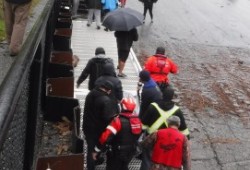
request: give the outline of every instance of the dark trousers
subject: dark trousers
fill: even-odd
[[[153,12],[152,14],[153,6],[153,2],[152,4],[144,5],[144,15],[143,13],[144,16],[144,20],[146,18],[147,10],[149,10],[149,13],[152,20],[153,18]]]
[[[135,151],[133,150],[129,150],[125,151],[111,151],[107,152],[107,155],[106,170],[129,170],[128,166],[133,157],[133,156],[135,153]]]
[[[164,93],[165,89],[172,88],[173,88],[169,83],[163,82],[156,82],[162,93]]]
[[[146,170],[150,169],[151,165],[152,165],[151,160],[151,152],[150,150],[145,148],[145,149],[142,150],[142,154],[141,157],[142,161],[141,163],[140,170]]]
[[[86,136],[87,148],[87,169],[90,170],[95,170],[95,162],[92,157],[92,152],[94,151],[94,147],[95,147],[97,140],[98,142],[98,137],[90,135],[88,135]]]

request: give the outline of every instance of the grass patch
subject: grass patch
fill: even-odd
[[[4,21],[2,20],[0,20],[0,41],[3,41],[5,38],[5,30]]]
[[[0,1],[0,9],[1,7],[0,11],[1,9],[0,16],[0,42],[4,40],[5,38],[5,29],[3,15],[2,10],[3,12],[3,6],[2,2],[4,1]],[[30,12],[31,11],[32,11],[35,6],[41,1],[39,0],[32,0],[32,4]]]

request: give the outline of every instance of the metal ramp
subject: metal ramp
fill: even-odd
[[[107,32],[103,30],[104,28],[97,30],[95,22],[94,21],[90,27],[86,27],[87,21],[82,19],[80,20],[73,20],[73,28],[71,42],[71,47],[73,51],[73,54],[78,56],[80,60],[77,67],[74,70],[74,76],[75,84],[83,69],[86,65],[89,59],[93,57],[95,52],[96,47],[104,47],[106,54],[106,56],[112,58],[116,67],[118,62],[117,51],[116,40],[114,36],[114,32]],[[131,49],[124,71],[128,76],[127,78],[121,78],[124,93],[129,92],[127,93],[133,94],[133,96],[137,97],[136,88],[137,90],[138,75],[141,67],[132,49]],[[82,83],[78,89],[76,87],[74,90],[74,97],[79,99],[82,111],[84,105],[85,97],[89,91],[87,87],[88,87],[88,79]],[[130,170],[135,170],[139,169],[140,165],[140,161],[134,158],[130,164]],[[105,169],[105,164],[96,167],[97,170]]]

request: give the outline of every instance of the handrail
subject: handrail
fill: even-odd
[[[130,57],[133,62],[134,65],[136,69],[137,74],[139,75],[139,73],[142,69],[142,68],[136,56],[136,54],[135,54],[133,49],[131,47],[130,51],[130,55],[131,53]]]
[[[45,32],[46,26],[47,21],[51,12],[50,12],[54,4],[54,0],[49,0],[45,6],[45,7],[41,14],[37,20],[25,41],[21,51],[12,65],[0,87],[0,148],[2,148],[8,129],[13,118],[16,105],[19,98],[27,76],[35,55],[37,49],[42,37]]]

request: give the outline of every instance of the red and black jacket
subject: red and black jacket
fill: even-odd
[[[106,144],[110,144],[113,148],[117,148],[125,146],[128,148],[130,146],[132,147],[136,145],[138,139],[142,131],[142,124],[140,120],[136,115],[129,113],[121,113],[120,115],[114,118],[111,122],[106,128],[104,132],[100,135],[99,141],[95,149],[96,152],[99,152],[105,149]]]

